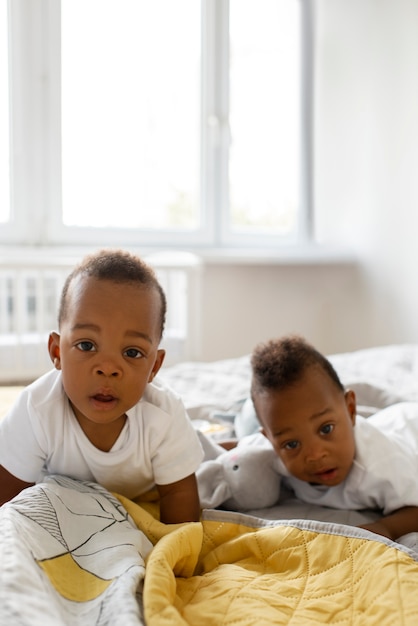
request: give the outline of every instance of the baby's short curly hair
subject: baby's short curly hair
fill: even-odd
[[[306,369],[314,365],[320,366],[340,390],[345,391],[338,375],[329,360],[303,338],[296,335],[290,335],[281,338],[273,339],[265,343],[261,343],[256,346],[251,356],[252,378],[252,384],[251,391],[253,396],[265,391],[277,391],[287,388],[300,380]]]
[[[155,289],[159,294],[161,302],[160,323],[160,334],[163,334],[166,316],[166,297],[153,269],[139,257],[127,251],[119,249],[102,249],[85,257],[72,271],[67,278],[62,289],[58,314],[59,328],[67,315],[68,299],[68,291],[73,280],[79,276],[87,276],[102,280],[108,280],[117,283],[136,283],[146,288]]]

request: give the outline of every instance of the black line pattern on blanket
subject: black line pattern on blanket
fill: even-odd
[[[66,489],[75,489],[79,492],[89,494],[98,506],[99,510],[104,511],[102,516],[97,511],[93,513],[79,512],[72,510],[59,494],[53,491],[55,497],[72,516],[83,518],[89,517],[107,520],[109,523],[94,531],[78,545],[70,549],[63,535],[56,509],[47,492],[47,485],[45,489],[39,484],[37,493],[32,490],[26,499],[22,491],[19,500],[14,502],[14,507],[17,512],[39,525],[53,537],[65,548],[65,552],[74,553],[89,542],[91,538],[116,524],[126,522],[128,518],[128,514],[123,508],[120,502],[105,489],[94,483],[80,482],[62,476],[55,476],[47,478],[47,483],[54,483]],[[109,504],[109,511],[104,507],[98,496],[104,497]]]
[[[45,491],[42,489],[34,493],[33,489],[27,498],[21,497],[18,501],[14,502],[14,507],[17,512],[37,523],[53,537],[68,551],[68,546],[62,534],[58,518],[54,507]]]
[[[121,518],[128,519],[128,514],[118,499],[103,487],[97,483],[86,481],[77,481],[68,477],[60,475],[49,475],[45,481],[47,483],[52,482],[60,486],[70,489],[75,489],[82,493],[90,493],[94,492],[99,494],[108,500],[118,512],[120,514]]]

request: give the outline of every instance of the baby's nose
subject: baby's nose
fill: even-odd
[[[121,375],[122,371],[120,367],[117,363],[116,360],[109,357],[101,359],[97,364],[95,368],[95,373],[102,376],[111,377],[118,377]]]
[[[326,454],[324,446],[319,442],[312,442],[306,449],[305,455],[307,462],[315,462],[323,458]]]

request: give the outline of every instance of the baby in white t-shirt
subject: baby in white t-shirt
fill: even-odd
[[[406,439],[414,433],[418,441],[418,403],[395,405],[368,419],[356,417],[356,402],[354,392],[343,387],[336,372],[330,362],[312,346],[300,337],[292,336],[272,340],[257,346],[251,356],[252,376],[251,395],[262,435],[253,435],[241,440],[240,444],[266,445],[268,440],[278,456],[278,469],[284,480],[301,500],[336,508],[374,508],[383,510],[383,517],[363,527],[394,540],[406,534],[418,531],[418,491],[417,470],[418,466],[417,445],[410,445]],[[405,430],[403,442],[395,427],[390,429],[391,411],[399,412],[399,422]]]
[[[154,380],[164,360],[165,352],[159,346],[164,328],[166,309],[165,295],[152,269],[139,258],[125,251],[107,249],[88,256],[70,274],[63,288],[58,317],[59,332],[51,332],[47,348],[55,368],[25,389],[13,407],[0,423],[0,505],[8,501],[25,488],[41,480],[43,475],[56,473],[98,482],[107,488],[133,498],[156,486],[159,493],[161,522],[176,523],[199,520],[200,511],[195,472],[203,457],[200,443],[180,398],[168,388]]]

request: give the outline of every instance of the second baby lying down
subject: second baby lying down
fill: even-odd
[[[252,374],[251,397],[260,427],[259,433],[242,438],[237,446],[271,447],[276,454],[275,467],[284,485],[290,488],[301,501],[332,508],[357,510],[372,509],[381,511],[382,515],[377,521],[361,526],[393,540],[411,532],[418,532],[418,403],[401,403],[387,408],[366,419],[356,414],[355,392],[345,389],[331,363],[312,346],[300,337],[291,336],[269,341],[256,347],[251,358]],[[260,475],[260,489],[263,479]]]

